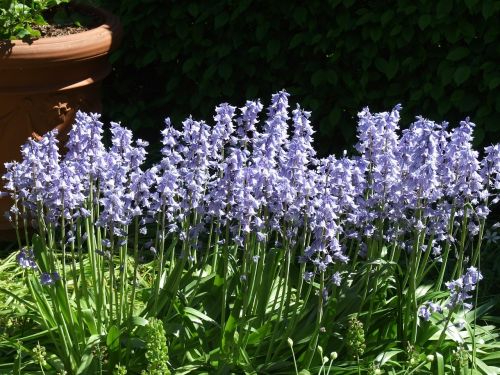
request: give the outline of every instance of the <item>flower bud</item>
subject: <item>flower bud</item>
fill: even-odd
[[[292,347],[293,347],[294,343],[292,339],[290,338],[288,338],[287,341],[289,346]]]

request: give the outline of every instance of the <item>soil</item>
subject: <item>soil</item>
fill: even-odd
[[[63,24],[59,24],[54,21],[54,15],[58,9],[57,7],[51,9],[44,14],[44,18],[49,23],[46,25],[33,25],[32,28],[41,32],[41,37],[54,37],[74,34],[83,32],[100,26],[103,22],[103,20],[101,16],[91,8],[76,8],[70,5],[65,4],[60,6],[62,8],[67,12],[69,16],[76,16],[84,20],[78,24],[68,22]]]
[[[47,25],[36,25],[31,28],[40,31],[42,37],[54,37],[66,35],[75,34],[92,29],[84,26],[60,25],[53,25],[49,24]]]

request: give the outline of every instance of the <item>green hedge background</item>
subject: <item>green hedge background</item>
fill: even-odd
[[[313,113],[312,120],[317,131],[316,141],[320,154],[338,153],[355,142],[356,113],[367,105],[372,111],[389,110],[397,103],[403,104],[403,121],[407,123],[420,114],[437,121],[448,120],[452,125],[469,115],[476,124],[476,144],[486,144],[500,139],[500,1],[458,0],[403,0],[399,1],[321,0],[286,2],[239,0],[187,1],[132,0],[100,0],[101,5],[118,15],[124,26],[125,36],[120,48],[112,57],[114,72],[104,83],[105,118],[120,120],[144,138],[153,141],[157,139],[165,117],[170,116],[177,125],[191,113],[195,118],[210,120],[215,106],[224,101],[241,107],[246,99],[262,98],[264,105],[268,104],[271,94],[283,88],[292,94],[292,102],[298,102]]]

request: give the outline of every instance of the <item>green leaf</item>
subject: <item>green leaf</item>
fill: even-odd
[[[229,353],[231,350],[235,340],[236,331],[238,320],[234,313],[238,313],[241,306],[241,299],[237,299],[231,312],[229,317],[225,323],[224,327],[224,331],[222,341],[222,347],[224,352]]]
[[[229,17],[227,13],[223,12],[217,15],[214,20],[214,29],[216,29],[216,30],[226,25],[229,20]]]
[[[24,305],[29,309],[34,312],[37,312],[38,310],[36,306],[34,305],[33,305],[26,300],[20,297],[13,292],[6,289],[2,287],[0,287],[0,292],[6,295],[8,295],[16,300],[20,303]]]
[[[476,116],[480,118],[485,116],[491,113],[492,109],[487,103],[483,103],[476,113]]]
[[[293,17],[297,24],[302,25],[306,22],[307,18],[307,10],[305,7],[299,6],[294,10],[293,15]]]
[[[379,57],[375,61],[375,65],[378,70],[383,73],[384,73],[388,80],[390,80],[395,76],[397,72],[399,67],[399,63],[397,59],[392,58],[388,61],[385,60]]]
[[[194,17],[198,16],[199,10],[198,4],[194,3],[190,3],[187,8],[189,13],[190,14]]]
[[[155,49],[149,49],[145,55],[143,57],[141,63],[141,67],[144,67],[150,64],[157,58],[157,54]]]
[[[113,325],[109,330],[106,339],[106,344],[109,351],[116,351],[119,349],[120,345],[120,329],[115,325]]]
[[[418,24],[421,30],[425,30],[427,27],[431,22],[431,16],[429,15],[421,15],[418,20]]]
[[[488,86],[491,91],[500,85],[500,75],[498,75],[492,78],[488,81]]]
[[[485,33],[483,37],[484,42],[487,43],[494,43],[497,38],[500,32],[498,29],[497,25],[491,25],[491,26]]]
[[[442,354],[438,352],[437,351],[435,355],[436,359],[436,374],[439,375],[445,375],[445,370],[444,359]]]
[[[230,77],[232,73],[233,70],[231,66],[227,63],[222,63],[218,68],[218,72],[220,76],[221,77],[225,80],[227,81]]]
[[[216,273],[214,280],[214,286],[217,287],[221,287],[224,283],[224,278],[217,274]]]
[[[53,21],[58,25],[70,25],[73,23],[68,13],[65,8],[58,8],[56,12],[53,17]]]
[[[469,43],[471,39],[474,38],[476,33],[475,28],[473,24],[469,22],[462,22],[460,28],[459,27],[461,34],[465,37],[465,41]]]
[[[175,26],[175,29],[176,33],[180,39],[186,39],[186,38],[189,34],[189,32],[188,25],[187,25],[183,22],[177,22]]]
[[[193,308],[189,307],[185,307],[184,310],[184,312],[188,315],[198,318],[202,320],[213,324],[218,325],[218,323],[214,320],[205,314]]]
[[[443,17],[448,15],[448,13],[450,13],[453,8],[453,0],[440,0],[437,5],[436,9],[438,16]]]
[[[329,84],[334,85],[336,85],[338,81],[338,76],[335,70],[328,70],[326,73],[326,78]]]
[[[320,85],[324,83],[323,76],[324,76],[324,72],[321,70],[317,70],[311,77],[311,84],[316,88],[320,86]]]
[[[495,11],[495,7],[496,3],[497,2],[489,0],[491,1],[483,1],[482,7],[482,11],[481,11],[484,18],[486,20],[491,17],[494,13]]]
[[[84,374],[86,374],[88,369],[91,364],[94,357],[93,355],[94,351],[94,347],[100,342],[100,337],[97,335],[92,335],[88,340],[81,359],[80,361],[80,365],[77,370],[77,375]]]
[[[480,0],[465,0],[465,3],[469,10],[472,10],[478,2]]]
[[[94,310],[90,309],[82,309],[81,311],[81,315],[83,319],[91,334],[97,334],[98,332],[95,319]]]
[[[47,23],[43,17],[39,14],[35,15],[34,14],[33,21],[34,23],[38,25],[46,25]]]
[[[259,41],[263,40],[269,29],[269,25],[265,22],[261,22],[257,27],[255,33],[257,40]]]
[[[468,48],[462,47],[458,47],[449,52],[446,58],[451,61],[458,61],[464,58],[469,55],[470,52]]]
[[[375,42],[379,41],[382,36],[382,30],[378,28],[373,28],[370,32],[370,38]]]
[[[456,69],[453,77],[455,82],[458,86],[468,80],[471,74],[471,70],[469,66],[461,66]]]
[[[182,68],[182,72],[189,75],[190,72],[194,71],[196,67],[198,64],[198,58],[196,57],[191,57],[183,63]]]
[[[132,325],[135,326],[145,326],[148,324],[148,320],[142,317],[137,316],[133,316],[131,320],[132,320]]]
[[[476,358],[476,363],[477,365],[482,371],[485,375],[496,375],[499,373],[494,369],[496,368],[492,367],[489,366],[480,359],[478,358]]]
[[[34,234],[32,240],[33,248],[33,252],[36,260],[41,272],[48,272],[49,268],[49,266],[47,256],[47,252],[43,244],[42,240],[38,234]]]
[[[382,14],[381,19],[381,25],[384,26],[393,18],[395,13],[394,12],[392,9],[390,9],[388,10]]]
[[[266,52],[266,56],[268,61],[270,61],[277,55],[278,55],[280,48],[280,41],[277,39],[272,39],[267,43]]]
[[[450,101],[454,104],[457,104],[461,102],[465,95],[465,91],[463,90],[458,89],[457,91],[456,89],[450,97]]]
[[[400,34],[403,29],[402,25],[399,24],[397,25],[391,30],[389,35],[392,36],[400,35]]]
[[[398,354],[403,352],[404,351],[400,349],[396,349],[394,350],[390,350],[386,352],[380,354],[376,357],[375,362],[377,362],[380,366],[381,367],[388,361],[393,357]]]
[[[295,34],[291,40],[288,47],[290,49],[292,49],[296,47],[302,43],[303,39],[303,34],[299,33],[297,34]]]

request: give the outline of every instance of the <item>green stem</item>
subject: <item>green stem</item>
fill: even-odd
[[[280,303],[277,321],[276,322],[272,338],[270,342],[266,359],[266,363],[268,363],[271,357],[272,350],[277,348],[275,346],[273,349],[280,325],[280,324],[284,318],[283,312],[287,293],[289,276],[290,266],[290,251],[287,244],[284,249],[285,253],[285,261],[286,265],[284,269],[283,283],[282,292],[278,287],[278,296],[280,296]],[[284,344],[285,339],[280,341]],[[275,350],[274,355],[279,351]]]
[[[456,306],[451,309],[450,309],[448,314],[446,318],[444,327],[439,337],[438,342],[436,347],[437,349],[441,348],[441,345],[443,340],[450,321],[453,313],[456,309]]]
[[[465,244],[467,236],[468,230],[467,224],[468,222],[468,211],[469,203],[464,206],[464,213],[461,230],[461,235],[459,253],[459,258],[455,266],[453,273],[455,279],[459,277],[462,272],[463,263],[465,254]]]
[[[222,343],[222,339],[224,335],[226,320],[226,311],[227,305],[226,307],[227,295],[226,297],[228,286],[228,278],[229,248],[228,250],[229,242],[229,224],[227,224],[225,232],[225,242],[224,242],[222,259],[223,263],[222,280],[223,284],[222,285],[221,313],[221,345]]]
[[[324,303],[323,299],[324,279],[324,273],[320,271],[320,284],[318,294],[318,309],[317,313],[315,326],[314,331],[314,335],[312,339],[309,344],[306,362],[306,368],[310,368],[314,355],[316,351],[323,315],[323,303]]]
[[[113,261],[114,253],[114,241],[113,228],[111,228],[110,233],[111,240],[110,255],[108,260],[109,262],[108,266],[109,268],[110,289],[109,292],[109,321],[111,325],[113,323],[114,291],[114,259]]]

